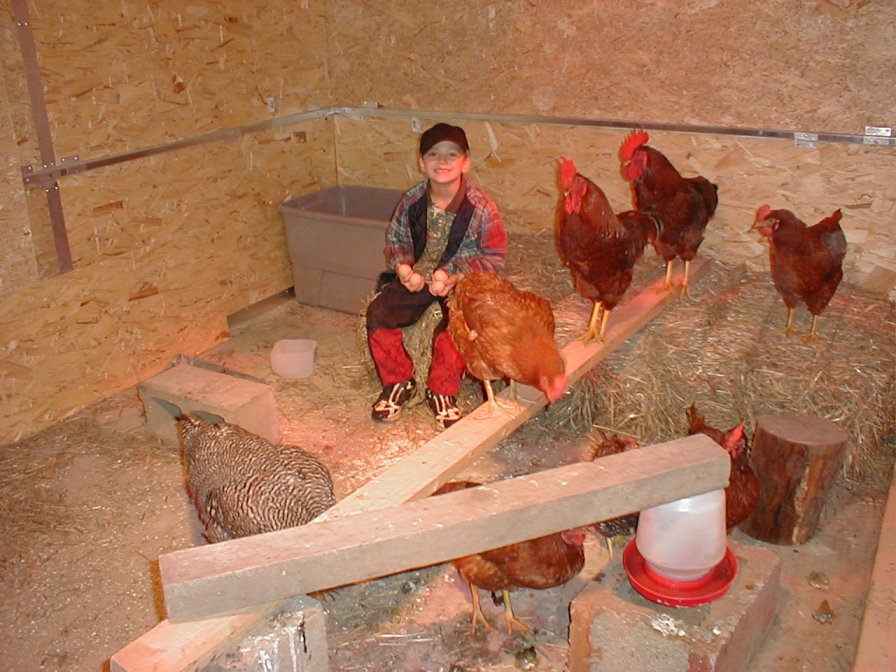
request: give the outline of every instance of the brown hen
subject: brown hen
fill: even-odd
[[[689,264],[695,257],[704,237],[704,231],[718,204],[718,186],[701,176],[684,178],[663,153],[647,144],[649,137],[647,131],[637,130],[628,135],[620,149],[623,177],[631,183],[634,206],[638,211],[649,215],[656,221],[658,230],[653,242],[657,253],[666,261],[665,287],[671,290],[673,261],[677,256],[685,263],[682,296],[688,293]]]
[[[561,163],[561,181],[564,191],[558,210],[555,228],[555,240],[559,256],[572,275],[574,287],[578,293],[594,302],[588,326],[581,339],[586,342],[595,339],[602,341],[610,314],[631,284],[635,264],[642,255],[645,247],[656,235],[656,225],[650,217],[631,210],[616,214],[612,209],[605,194],[599,186],[578,172],[572,160],[564,158]]]
[[[726,527],[729,532],[752,514],[758,504],[760,495],[760,482],[750,465],[748,441],[744,431],[744,422],[729,430],[723,431],[706,424],[704,417],[692,403],[686,411],[688,422],[688,435],[703,433],[727,450],[731,460],[731,467],[728,486],[725,490],[726,506]]]
[[[498,408],[491,382],[506,379],[535,387],[543,392],[550,404],[561,397],[567,385],[565,366],[554,340],[554,316],[549,302],[536,294],[518,289],[508,280],[494,273],[481,271],[466,276],[459,281],[448,300],[449,314],[448,330],[463,358],[470,374],[484,383],[488,401],[492,408]]]
[[[788,316],[785,333],[795,331],[793,324],[796,304],[803,301],[813,316],[811,328],[806,340],[816,339],[818,318],[828,304],[839,285],[843,276],[842,265],[847,249],[846,239],[840,225],[841,213],[839,209],[810,228],[787,209],[772,210],[767,203],[758,209],[752,230],[756,230],[769,239],[771,272],[774,284],[788,308]]]
[[[452,561],[459,574],[470,586],[472,605],[472,631],[476,630],[478,619],[488,628],[492,628],[482,611],[478,592],[480,588],[491,592],[500,591],[503,599],[505,623],[509,633],[515,626],[524,631],[531,631],[530,627],[521,622],[514,616],[509,592],[515,588],[547,589],[566,583],[582,570],[585,560],[583,544],[586,532],[585,528],[576,528],[513,544],[456,559]],[[443,485],[432,494],[439,495],[481,485],[471,481],[453,481]]]

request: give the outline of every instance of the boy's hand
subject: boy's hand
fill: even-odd
[[[417,292],[423,289],[425,285],[425,281],[422,275],[413,271],[412,267],[407,264],[401,263],[396,266],[396,272],[399,279],[403,286],[411,292]]]

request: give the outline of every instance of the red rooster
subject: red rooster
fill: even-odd
[[[692,403],[686,411],[689,426],[688,435],[700,433],[707,435],[727,451],[731,459],[731,468],[728,486],[725,490],[726,502],[726,527],[729,532],[752,514],[759,502],[760,490],[760,483],[749,462],[749,447],[743,422],[725,432],[706,424],[703,416]]]
[[[642,255],[645,247],[656,235],[656,226],[651,218],[636,211],[627,211],[615,215],[602,188],[578,172],[572,160],[563,157],[561,164],[561,181],[564,191],[555,226],[555,241],[560,259],[570,270],[576,291],[594,302],[588,326],[581,338],[586,343],[595,338],[602,341],[610,314],[631,284],[635,263]]]
[[[813,226],[809,227],[788,210],[773,210],[766,204],[758,209],[752,229],[768,238],[770,246],[770,261],[772,278],[788,309],[788,316],[785,333],[796,331],[793,325],[796,304],[800,301],[804,302],[813,316],[811,328],[806,340],[816,339],[818,317],[825,309],[840,283],[843,275],[842,267],[847,245],[845,236],[840,226],[841,213],[839,209]]]
[[[479,271],[466,276],[458,282],[448,300],[449,314],[448,330],[463,358],[471,375],[483,381],[490,406],[498,408],[491,381],[508,379],[538,388],[544,393],[550,404],[562,396],[567,384],[565,366],[554,340],[554,316],[549,302],[536,294],[518,289],[508,280],[492,272]]]
[[[479,617],[487,628],[492,628],[482,612],[478,592],[480,588],[489,591],[501,591],[505,610],[504,615],[508,633],[516,626],[524,631],[531,631],[529,627],[516,619],[513,613],[509,591],[518,587],[545,589],[566,583],[581,571],[585,561],[583,545],[586,533],[585,528],[576,528],[509,545],[453,560],[454,565],[460,575],[470,585],[472,604],[472,630],[476,630]],[[432,494],[438,495],[480,485],[470,481],[454,481],[445,484]]]
[[[631,183],[635,208],[639,211],[651,215],[657,222],[658,232],[653,244],[657,253],[666,261],[665,288],[672,289],[672,270],[674,259],[679,256],[684,262],[684,278],[682,286],[682,295],[688,295],[688,277],[690,261],[694,259],[703,240],[705,229],[718,204],[718,187],[704,177],[684,178],[661,152],[646,144],[650,139],[646,131],[638,130],[628,135],[620,149],[623,177]]]

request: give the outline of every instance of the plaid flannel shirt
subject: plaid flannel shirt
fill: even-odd
[[[461,187],[465,189],[465,199],[473,209],[468,228],[455,254],[438,266],[450,274],[483,271],[501,272],[505,264],[507,252],[507,238],[503,220],[496,205],[481,189],[465,177]],[[427,198],[427,181],[425,180],[404,193],[397,206],[386,232],[386,246],[384,251],[387,267],[393,271],[399,263],[415,264],[416,258],[409,214],[413,205]]]

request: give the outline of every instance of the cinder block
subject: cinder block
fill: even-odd
[[[307,596],[301,596],[289,601],[282,612],[276,615],[271,622],[265,622],[253,633],[246,636],[234,650],[220,655],[206,666],[201,672],[269,672],[273,670],[280,672],[329,672],[329,659],[326,630],[326,615],[320,603]]]
[[[597,672],[623,670],[634,672],[738,672],[749,669],[749,662],[766,637],[774,619],[780,583],[780,560],[774,552],[758,547],[739,544],[729,539],[729,545],[738,560],[738,573],[733,584],[725,595],[712,603],[692,608],[665,607],[645,599],[633,589],[626,576],[619,556],[606,566],[602,578],[581,592],[571,603],[569,672]]]
[[[265,384],[184,364],[179,364],[138,384],[138,394],[145,408],[147,426],[153,434],[168,443],[177,444],[178,440],[174,417],[179,412],[190,412],[199,411],[216,416],[261,436],[276,444],[280,439],[279,418],[273,389]]]

